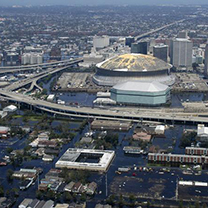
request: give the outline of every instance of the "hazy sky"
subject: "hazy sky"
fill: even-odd
[[[144,5],[149,4],[147,5],[154,4],[152,5],[163,4],[208,4],[208,0],[0,0],[0,6],[22,5],[95,5],[114,4],[129,4],[127,5],[134,4],[140,4]]]

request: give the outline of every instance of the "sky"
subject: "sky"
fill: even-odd
[[[172,4],[208,4],[208,0],[0,0],[0,6],[4,6],[21,5],[101,5],[112,4],[125,5],[123,4],[134,5],[136,4],[141,5],[147,5]]]

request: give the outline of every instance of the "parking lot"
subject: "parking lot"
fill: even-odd
[[[208,87],[206,81],[199,77],[200,76],[196,74],[186,73],[176,73],[175,75],[176,79],[176,83],[174,85],[173,90],[179,92],[208,92]]]
[[[99,86],[93,83],[92,79],[93,73],[85,73],[74,72],[70,73],[63,73],[59,78],[56,83],[56,87],[55,87],[58,91],[81,92],[90,92],[94,93],[100,91],[105,91],[107,88]]]

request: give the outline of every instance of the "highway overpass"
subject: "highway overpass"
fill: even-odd
[[[199,114],[195,113],[175,112],[175,114],[172,110],[169,112],[165,112],[161,113],[158,109],[153,109],[139,112],[134,110],[127,112],[123,110],[112,111],[109,109],[103,109],[88,107],[74,107],[48,102],[40,99],[36,99],[25,95],[9,91],[4,90],[0,90],[0,96],[7,100],[15,102],[19,105],[24,104],[31,106],[31,108],[38,109],[42,111],[50,113],[54,115],[67,116],[67,117],[83,119],[85,118],[89,119],[90,118],[109,119],[114,120],[136,121],[136,122],[144,120],[149,120],[163,122],[176,122],[194,124],[201,123],[208,124],[208,113]]]
[[[37,64],[33,65],[26,65],[16,66],[12,66],[0,67],[0,74],[12,73],[14,72],[27,71],[36,70],[42,68],[46,68],[44,69],[57,67],[71,65],[71,62],[77,60],[78,63],[83,61],[83,59],[81,58],[77,58],[72,60],[70,59],[61,61],[57,61],[48,63]]]
[[[55,68],[50,69],[50,68],[43,71],[39,73],[27,78],[13,83],[6,87],[4,88],[7,90],[13,91],[23,87],[27,85],[32,83],[33,86],[38,85],[36,84],[38,80],[48,76],[48,75],[52,74],[57,73],[66,69],[70,67],[69,66],[76,64],[77,64],[83,60],[81,59],[77,59],[72,61],[67,62],[67,66]]]

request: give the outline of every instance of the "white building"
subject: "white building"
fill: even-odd
[[[164,134],[165,130],[165,126],[163,125],[157,125],[155,129],[155,133],[158,134]]]
[[[93,47],[96,49],[101,49],[107,46],[109,46],[110,42],[110,40],[108,36],[94,36],[93,39]]]
[[[54,94],[50,94],[47,98],[47,101],[52,102],[54,101],[55,97],[55,95]]]
[[[198,124],[197,131],[197,136],[200,140],[201,141],[207,141],[208,139],[208,127],[205,127],[204,124]]]
[[[171,43],[171,57],[170,55],[171,60],[171,64],[176,67],[183,67],[188,68],[192,66],[192,52],[193,44],[190,40],[181,38],[175,38],[177,39],[173,39]]]
[[[31,64],[39,64],[43,63],[43,54],[41,53],[24,53],[21,57],[21,61],[22,65]]]
[[[75,169],[86,170],[97,171],[106,172],[111,163],[115,155],[115,151],[105,150],[85,149],[83,149],[69,148],[57,162],[56,161],[55,167],[58,168],[63,168],[65,167],[69,169]],[[88,158],[91,159],[96,160],[93,162],[87,162]]]
[[[17,111],[17,107],[13,105],[10,105],[6,107],[2,110],[5,112],[7,112],[11,113]]]

